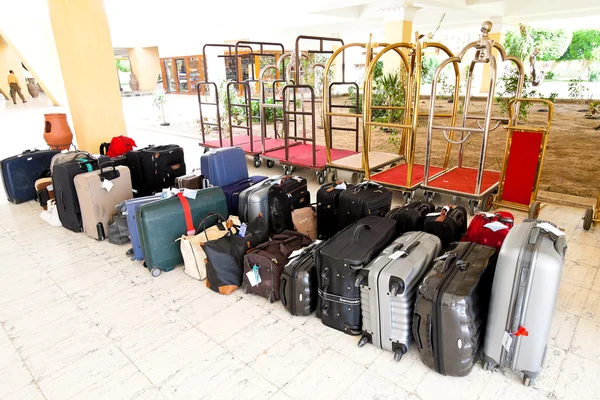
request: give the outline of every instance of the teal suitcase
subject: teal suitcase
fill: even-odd
[[[151,271],[153,276],[158,276],[161,271],[170,271],[183,262],[178,239],[187,232],[185,217],[181,201],[176,196],[162,201],[145,204],[138,208],[136,213],[139,236],[146,267]],[[218,186],[197,191],[196,199],[187,198],[189,204],[194,225],[196,228],[209,213],[218,213],[224,216],[228,215],[226,198],[222,190]],[[207,227],[214,225],[217,217],[207,220]]]

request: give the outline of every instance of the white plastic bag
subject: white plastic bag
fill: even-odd
[[[47,210],[41,211],[40,218],[47,222],[52,226],[58,227],[62,226],[59,217],[57,209],[55,199],[50,199],[47,203]]]

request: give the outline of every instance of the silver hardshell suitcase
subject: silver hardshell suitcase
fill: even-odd
[[[356,281],[356,286],[360,285],[362,324],[362,337],[357,346],[362,347],[367,343],[371,343],[385,350],[394,352],[394,359],[398,362],[407,351],[413,337],[412,330],[413,313],[416,293],[419,286],[432,264],[433,260],[442,254],[442,243],[438,237],[424,232],[407,232],[382,251],[379,256],[362,269]]]
[[[261,214],[268,226],[269,211],[268,194],[270,186],[282,179],[285,176],[276,176],[266,179],[260,183],[252,186],[242,191],[239,195],[238,211],[240,222],[244,223],[248,223],[256,219]]]
[[[564,234],[551,223],[526,219],[525,222],[514,226],[504,242],[498,257],[491,297],[484,344],[484,369],[490,369],[496,366],[507,367],[514,371],[524,372],[523,383],[527,386],[533,383],[542,367],[544,360],[549,333],[559,292],[559,288],[567,246]]]

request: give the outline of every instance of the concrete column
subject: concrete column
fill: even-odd
[[[118,80],[108,22],[104,8],[103,0],[48,0],[48,8],[69,107],[71,112],[78,148],[91,152],[97,153],[100,143],[108,141],[113,137],[126,134],[126,129]]]
[[[9,85],[7,79],[10,70],[13,70],[21,87],[21,91],[26,100],[31,98],[27,89],[27,82],[25,81],[24,72],[20,59],[17,54],[9,44],[3,41],[0,36],[0,88],[5,95],[10,97],[9,90]],[[17,102],[21,102],[20,98],[17,95]]]
[[[480,90],[481,94],[487,94],[490,86],[491,70],[489,64],[483,64],[482,75]],[[505,36],[505,32],[499,24],[494,24],[493,30],[497,31],[493,33],[489,33],[489,38],[501,44],[504,42]],[[503,68],[499,52],[493,49],[493,54],[496,58],[497,64],[497,80],[503,71],[502,67]],[[461,78],[462,81],[464,79],[464,75]],[[474,82],[474,84],[474,90],[476,87]]]
[[[155,90],[157,84],[158,76],[160,72],[160,63],[158,47],[135,47],[128,50],[129,59],[132,71],[136,76],[139,83],[139,91],[151,91]]]
[[[409,42],[414,41],[413,32],[413,21],[416,14],[420,8],[407,4],[397,5],[391,4],[381,9],[384,13],[384,22],[385,42],[390,44],[402,42]],[[397,54],[393,52],[388,52],[383,56],[384,72],[388,73],[400,68],[401,61]]]

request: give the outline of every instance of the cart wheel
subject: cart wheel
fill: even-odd
[[[211,150],[207,147],[203,147],[204,151],[203,149],[203,153],[206,153],[210,151]]]
[[[403,195],[405,202],[405,204],[407,204],[411,202],[413,198],[413,192],[405,192]]]
[[[336,181],[337,179],[337,174],[334,172],[332,172],[331,177],[331,181],[332,183]]]
[[[283,171],[284,175],[289,175],[291,174],[287,166],[283,166]]]
[[[320,185],[321,183],[321,185],[325,183],[325,174],[322,172],[318,174],[318,181]]]
[[[361,348],[368,343],[368,337],[364,336],[363,335],[357,344],[358,347]]]
[[[494,196],[490,194],[491,195],[486,196],[479,204],[479,207],[480,211],[487,212],[492,208]]]
[[[424,200],[427,202],[432,202],[434,197],[434,193],[426,191],[424,193]]]
[[[594,210],[592,208],[588,208],[585,212],[583,225],[583,229],[587,231],[590,230],[591,226],[592,226]]]
[[[393,163],[389,166],[390,170],[392,168],[394,168],[398,166],[398,164],[399,163],[395,162]]]
[[[296,170],[296,166],[292,166],[294,165],[290,166],[290,174],[294,173]]]
[[[531,205],[529,209],[529,215],[528,215],[530,219],[537,219],[540,213],[541,207],[541,203],[537,201],[534,201]]]
[[[267,160],[267,163],[266,164],[268,168],[272,168],[274,166],[275,162],[272,160]]]
[[[134,252],[133,248],[131,248],[127,250],[126,254],[127,256],[131,256],[135,253]]]
[[[270,303],[274,303],[275,301],[275,297],[273,292],[271,292],[268,299]]]
[[[468,200],[468,209],[471,216],[475,215],[475,214],[477,211],[477,206],[476,208],[477,202],[472,200]]]
[[[254,158],[254,165],[257,169],[258,168],[261,166],[262,162],[262,161],[258,155],[257,154]]]
[[[151,273],[153,277],[157,277],[161,274],[161,270],[158,268],[152,268]]]

